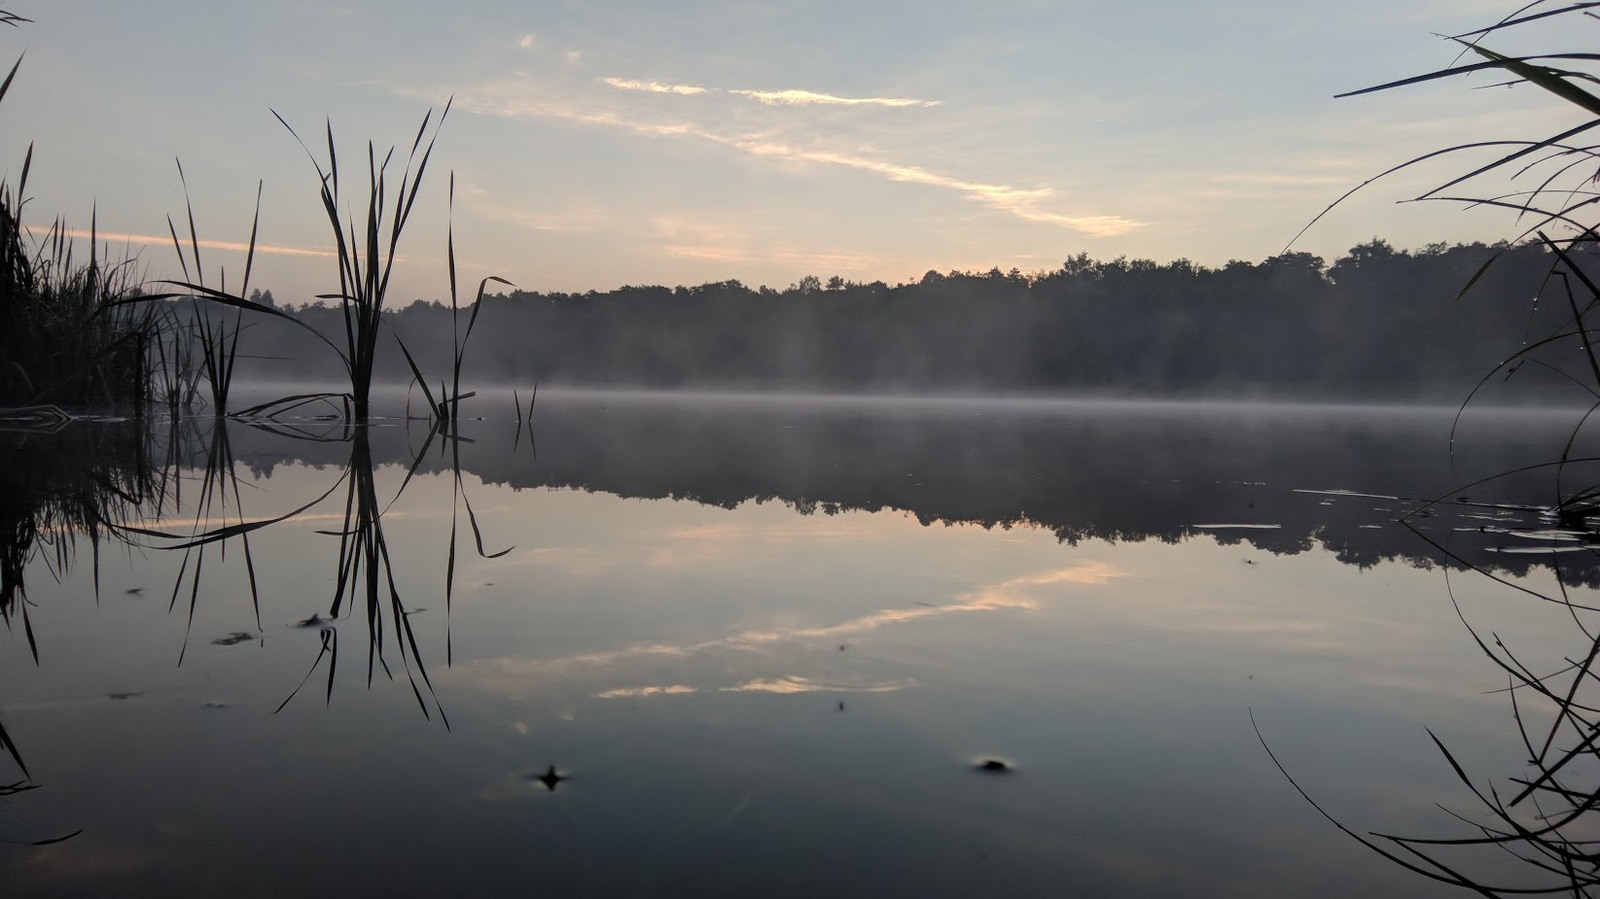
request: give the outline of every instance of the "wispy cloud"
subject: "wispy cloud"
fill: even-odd
[[[894,162],[842,151],[804,147],[771,138],[764,134],[725,134],[688,122],[653,122],[559,102],[527,99],[520,89],[506,84],[458,92],[455,105],[472,112],[508,118],[551,118],[595,126],[619,128],[641,135],[695,139],[734,149],[753,156],[784,161],[837,166],[870,173],[895,181],[919,184],[957,192],[965,198],[1030,221],[1068,229],[1090,237],[1109,237],[1125,234],[1143,226],[1142,222],[1122,216],[1072,214],[1052,210],[1043,205],[1057,194],[1053,188],[1025,188],[973,180],[940,173],[921,166]]]
[[[894,181],[922,184],[959,192],[968,199],[1031,221],[1063,227],[1093,237],[1106,237],[1124,234],[1141,226],[1140,222],[1117,215],[1074,215],[1049,211],[1039,205],[1056,194],[1053,188],[1024,188],[968,180],[935,172],[919,166],[902,164],[839,152],[812,150],[760,139],[729,139],[707,134],[709,138],[759,156],[770,156],[790,160],[841,166],[873,173]]]
[[[791,241],[776,237],[766,242],[745,223],[736,221],[719,223],[679,216],[657,216],[654,221],[662,252],[675,257],[716,263],[744,265],[762,263],[839,272],[866,272],[880,264],[881,260],[872,254],[844,251],[820,251],[793,248]]]
[[[149,245],[170,245],[171,239],[169,235],[151,235],[100,231],[92,232],[82,229],[66,229],[66,235],[75,239],[88,239],[92,236],[97,240]],[[331,250],[259,243],[255,245],[255,253],[297,256],[322,257],[330,258],[335,255]],[[242,242],[200,239],[197,244],[203,248],[239,252],[248,252],[250,244]]]
[[[800,89],[770,90],[728,89],[728,93],[746,97],[768,105],[812,105],[910,107],[931,107],[940,105],[942,101],[907,98],[873,97],[844,97]]]
[[[846,97],[801,89],[767,90],[708,88],[701,86],[676,84],[611,77],[604,77],[600,81],[616,89],[666,94],[697,95],[715,92],[747,98],[766,105],[781,106],[875,106],[897,108],[938,106],[943,101],[892,97]]]
[[[699,86],[661,83],[653,81],[644,81],[607,77],[600,80],[615,89],[634,91],[683,95],[695,95],[708,93],[707,89]]]

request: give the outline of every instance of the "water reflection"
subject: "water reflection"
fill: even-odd
[[[305,420],[193,433],[156,472],[181,485],[181,498],[146,505],[114,532],[154,552],[108,575],[106,609],[75,607],[90,578],[68,569],[41,603],[43,671],[5,667],[11,732],[28,757],[49,759],[50,802],[19,808],[27,834],[88,833],[0,873],[8,893],[61,884],[102,891],[92,860],[118,859],[117,883],[131,896],[247,870],[267,892],[304,888],[304,876],[252,862],[263,844],[317,863],[319,888],[457,891],[463,863],[481,892],[704,895],[708,892],[1140,895],[1184,884],[1193,895],[1279,895],[1309,875],[1381,896],[1415,893],[1331,848],[1282,795],[1242,716],[1247,705],[1290,734],[1282,748],[1318,779],[1398,831],[1450,786],[1406,766],[1375,776],[1349,749],[1392,737],[1398,758],[1420,707],[1463,730],[1475,759],[1509,755],[1454,639],[1436,576],[1410,566],[1489,558],[1502,575],[1554,578],[1553,556],[1487,551],[1562,536],[1532,533],[1543,487],[1497,482],[1423,521],[1438,550],[1393,523],[1410,498],[1541,450],[1539,418],[1527,417],[1452,470],[1443,453],[1447,416],[1097,410],[879,409],[644,402],[548,395],[539,403],[538,451],[495,421],[446,435],[392,421],[354,432]],[[341,862],[328,849],[355,834],[433,847],[448,866],[374,847]],[[115,732],[136,733],[112,768],[86,747]],[[339,664],[340,636],[365,642],[368,665]],[[1561,554],[1564,584],[1587,578],[1581,559]],[[1495,632],[1510,642],[1541,632],[1518,620]],[[133,822],[125,809],[155,809],[159,827]],[[523,850],[530,841],[548,850],[533,872]],[[417,707],[454,728],[424,727]]]
[[[1560,893],[1587,897],[1600,887],[1600,858],[1594,851],[1600,792],[1600,719],[1594,667],[1600,656],[1600,608],[1570,582],[1569,572],[1553,561],[1551,587],[1509,579],[1465,558],[1427,534],[1417,535],[1469,570],[1470,587],[1499,587],[1500,605],[1471,607],[1452,589],[1451,603],[1473,644],[1503,677],[1505,686],[1494,692],[1507,698],[1516,736],[1526,755],[1510,766],[1465,760],[1449,734],[1427,733],[1464,791],[1462,799],[1444,806],[1447,819],[1429,830],[1357,831],[1308,793],[1274,752],[1257,724],[1257,734],[1275,764],[1305,800],[1346,835],[1397,865],[1432,881],[1492,896]],[[1595,530],[1592,482],[1571,474],[1564,463],[1533,467],[1549,478],[1560,501],[1537,516],[1544,525],[1506,530],[1490,524],[1479,530],[1538,542],[1544,546],[1492,547],[1503,553],[1531,552],[1559,561],[1568,551],[1592,555],[1600,539]],[[1561,624],[1536,641],[1504,634],[1508,616],[1524,618],[1542,613]],[[1426,515],[1431,507],[1421,506],[1412,515]]]
[[[1452,446],[1453,408],[1313,407],[1234,404],[993,403],[984,401],[901,404],[738,398],[565,394],[550,391],[538,409],[539,456],[513,439],[489,439],[508,423],[478,423],[471,452],[458,457],[463,469],[487,482],[519,489],[565,487],[629,497],[683,499],[728,509],[747,502],[779,501],[803,515],[834,516],[843,511],[903,510],[925,525],[969,523],[989,528],[1041,527],[1068,544],[1093,539],[1178,541],[1202,533],[1277,554],[1325,547],[1350,564],[1368,567],[1391,560],[1430,565],[1441,559],[1394,524],[1405,510],[1477,480],[1555,457],[1565,444],[1571,417],[1561,411],[1473,409],[1460,423]],[[1530,476],[1492,480],[1462,502],[1439,506],[1433,528],[1494,526],[1513,531],[1538,524],[1533,513],[1554,503],[1546,481]],[[255,472],[269,476],[277,465],[331,462],[331,454],[318,447],[274,441],[255,431],[243,456]],[[403,431],[391,429],[373,433],[374,462],[409,465],[416,452]],[[1473,561],[1517,575],[1545,562],[1506,553]],[[673,551],[714,552],[719,535],[705,531]],[[1478,556],[1506,542],[1482,541],[1464,551]],[[424,460],[421,471],[449,471],[449,460]]]

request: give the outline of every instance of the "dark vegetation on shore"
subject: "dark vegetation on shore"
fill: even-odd
[[[1411,253],[1374,239],[1329,264],[1315,255],[1292,253],[1260,263],[1233,262],[1223,267],[1077,256],[1051,272],[929,273],[918,282],[893,286],[808,278],[782,292],[731,281],[691,287],[625,287],[605,293],[553,294],[519,291],[486,296],[482,312],[494,327],[478,331],[466,368],[479,383],[855,391],[1098,392],[1149,395],[1249,395],[1460,399],[1488,370],[1571,315],[1563,303],[1534,303],[1554,260],[1542,245],[1436,245]],[[292,368],[299,376],[340,376],[336,361],[305,332],[268,321],[243,337],[241,371],[271,379]],[[451,371],[451,308],[444,303],[418,301],[384,315],[424,371]],[[343,326],[337,309],[308,305],[288,310],[299,321],[331,337]],[[381,346],[375,376],[396,382],[413,377],[402,354]],[[1559,380],[1543,369],[1520,377],[1546,385]],[[1460,291],[1492,256],[1496,260],[1464,297]]]
[[[139,275],[131,260],[113,260],[98,252],[92,236],[84,253],[67,235],[66,221],[58,216],[38,239],[31,238],[24,222],[27,182],[34,151],[30,144],[15,184],[0,178],[0,408],[46,404],[143,406],[153,381],[150,361],[161,355],[160,338],[165,325],[160,308],[116,305],[138,287]],[[23,62],[20,55],[0,83],[0,101],[8,93]],[[29,20],[0,9],[0,25],[17,26]]]

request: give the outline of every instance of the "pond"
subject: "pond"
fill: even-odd
[[[1600,567],[1578,531],[1553,526],[1554,470],[1474,482],[1558,457],[1575,416],[1559,412],[1334,406],[669,396],[545,391],[529,429],[510,415],[511,399],[482,395],[454,436],[392,416],[355,431],[309,407],[271,421],[79,422],[57,433],[5,433],[7,641],[0,655],[0,888],[6,895],[367,894],[1106,896],[1454,895],[1343,835],[1306,797],[1358,834],[1463,837],[1491,818],[1433,739],[1483,788],[1528,774],[1528,756],[1496,645],[1542,674],[1591,652],[1587,612],[1521,590],[1593,605]],[[1476,878],[1523,883],[1538,872],[1493,846],[1448,856]],[[1577,463],[1559,472],[1569,488],[1585,480]]]

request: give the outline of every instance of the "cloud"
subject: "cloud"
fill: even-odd
[[[867,272],[880,264],[881,260],[874,255],[847,251],[822,251],[795,249],[781,235],[765,241],[745,223],[734,221],[719,223],[675,216],[657,216],[654,221],[655,230],[661,241],[659,248],[665,254],[679,258],[726,264],[744,264],[761,263],[840,272]]]
[[[740,89],[729,89],[728,93],[743,96],[768,105],[828,105],[847,106],[872,105],[890,107],[931,107],[939,105],[943,101],[906,98],[887,98],[881,97],[849,98],[798,89],[771,91]]]
[[[619,128],[645,136],[695,139],[734,149],[760,158],[843,167],[871,173],[890,180],[925,185],[959,193],[967,199],[1030,221],[1067,229],[1091,237],[1120,236],[1143,226],[1143,222],[1116,215],[1085,215],[1064,213],[1045,208],[1044,202],[1055,197],[1054,188],[1024,188],[972,180],[937,172],[921,166],[894,162],[841,151],[804,147],[771,138],[766,134],[726,134],[689,122],[666,123],[646,121],[616,113],[558,101],[528,99],[524,85],[505,82],[461,91],[455,95],[456,106],[470,112],[507,118],[551,118],[593,126]],[[621,82],[627,84],[654,84],[645,82]],[[626,89],[652,90],[649,86]]]
[[[684,95],[694,95],[708,93],[707,88],[689,85],[668,84],[652,81],[631,80],[612,77],[599,79],[604,83],[619,90],[623,90]]]
[[[523,35],[519,38],[517,43],[520,48],[525,49],[531,48],[535,42],[535,35],[531,33],[528,33]]]
[[[914,679],[904,678],[890,681],[856,684],[825,682],[798,675],[785,675],[780,677],[745,681],[735,686],[719,688],[719,692],[746,692],[782,694],[787,695],[816,692],[839,693],[875,693],[894,692],[916,687],[917,683]]]
[[[101,231],[93,232],[81,229],[66,229],[66,236],[76,239],[88,239],[92,236],[98,240],[151,245],[170,244],[171,237]],[[336,254],[330,250],[300,247],[265,244],[257,242],[255,252],[261,254],[320,257],[332,258]],[[247,252],[250,247],[249,243],[200,239],[197,244],[202,248],[241,252]]]
[[[836,152],[811,150],[763,140],[725,139],[713,136],[710,138],[759,156],[773,156],[791,160],[842,166],[877,174],[890,180],[927,185],[960,192],[968,199],[1031,221],[1058,226],[1093,237],[1104,237],[1121,235],[1140,227],[1141,222],[1115,215],[1071,215],[1040,209],[1040,202],[1055,196],[1052,188],[1021,189],[1007,185],[971,181],[934,172],[920,166],[901,164]]]

